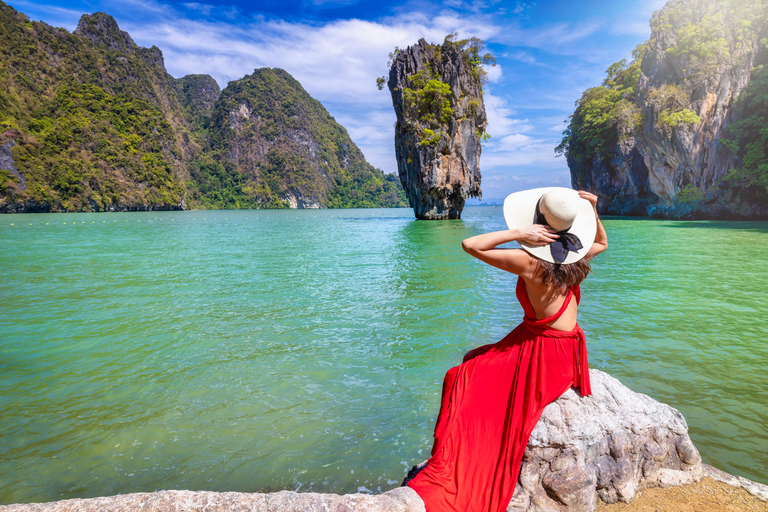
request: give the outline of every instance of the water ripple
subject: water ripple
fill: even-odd
[[[504,226],[499,208],[468,208],[463,221],[415,222],[407,210],[362,210],[19,215],[0,226],[1,306],[0,317],[0,476],[0,503],[42,501],[164,489],[243,491],[290,489],[339,492],[380,491],[395,487],[410,464],[428,457],[443,373],[471,348],[500,339],[519,322],[523,312],[514,297],[515,279],[467,257],[460,248],[462,238]],[[594,273],[585,283],[580,323],[587,333],[591,365],[613,374],[629,386],[681,409],[706,463],[762,482],[768,469],[768,347],[768,295],[761,262],[768,260],[767,223],[693,223],[607,219],[611,248],[594,263]]]

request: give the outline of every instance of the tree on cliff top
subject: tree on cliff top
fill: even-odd
[[[430,62],[425,61],[424,69],[409,77],[407,86],[401,88],[405,107],[410,118],[425,126],[415,127],[420,134],[420,144],[434,146],[439,142],[441,135],[440,126],[448,121],[454,113],[453,92],[450,86]],[[485,42],[476,37],[458,40],[458,32],[446,36],[442,45],[429,44],[427,48],[433,61],[447,63],[449,50],[458,50],[468,68],[478,80],[482,92],[482,85],[488,81],[484,65],[496,66],[496,59],[492,54],[484,51],[486,49]],[[397,47],[390,53],[388,65],[390,69],[401,50]],[[382,90],[388,81],[385,75],[376,79],[378,89]],[[483,142],[490,137],[484,130],[480,130],[479,135]],[[480,106],[476,101],[472,106],[475,110]]]
[[[442,46],[436,45],[429,45],[439,52],[438,55],[442,56],[442,49],[451,45],[463,53],[466,62],[480,80],[481,84],[487,83],[487,74],[482,65],[489,65],[495,68],[496,62],[496,58],[489,52],[482,53],[486,49],[486,45],[484,41],[474,36],[466,39],[457,39],[459,33],[455,32],[446,36]],[[393,61],[402,50],[396,46],[394,50],[389,55],[389,61],[387,67],[391,68]],[[382,91],[388,80],[386,76],[380,76],[376,81],[378,89]]]

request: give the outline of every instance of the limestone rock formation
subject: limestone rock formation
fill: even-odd
[[[725,195],[729,182],[723,180],[730,170],[741,165],[740,159],[721,143],[730,124],[737,121],[734,106],[749,84],[754,67],[768,62],[768,46],[764,43],[768,32],[768,13],[763,2],[741,4],[730,0],[671,0],[651,18],[652,33],[648,43],[637,47],[636,61],[618,75],[610,70],[603,86],[586,91],[572,119],[578,121],[581,109],[588,103],[604,111],[605,126],[598,132],[590,122],[579,126],[572,121],[564,141],[573,187],[592,191],[599,196],[598,210],[607,214],[686,218],[768,217],[768,206],[760,201],[738,207]],[[589,151],[587,146],[604,150]]]
[[[83,15],[74,33],[33,21],[0,0],[0,89],[6,93],[0,100],[0,213],[63,211],[137,211],[197,208],[320,207],[404,207],[407,200],[396,176],[386,174],[370,165],[342,127],[293,78],[281,80],[276,70],[260,73],[261,79],[234,80],[224,95],[212,76],[196,74],[176,79],[167,72],[160,49],[139,47],[107,13]]]
[[[181,105],[192,114],[199,113],[209,116],[217,99],[219,98],[221,91],[217,83],[210,75],[204,74],[191,74],[175,80],[177,94]]]
[[[95,45],[102,45],[112,51],[133,53],[138,47],[127,32],[120,30],[115,19],[111,16],[102,12],[98,12],[90,15],[83,15],[79,21],[78,26],[73,33],[89,40]]]
[[[420,219],[459,219],[467,197],[481,197],[481,177],[479,165],[481,150],[480,142],[487,125],[481,85],[482,70],[478,60],[471,60],[468,51],[448,38],[442,46],[428,44],[424,39],[402,51],[394,57],[388,81],[397,120],[395,131],[395,147],[400,179],[416,217]]]
[[[298,81],[286,71],[278,68],[260,68],[239,80],[231,81],[221,94],[212,110],[210,125],[213,133],[210,146],[212,161],[222,163],[233,179],[247,194],[246,201],[257,207],[323,208],[356,207],[391,207],[406,206],[395,176],[386,175],[368,163],[345,129],[330,115],[320,102],[310,96]]]
[[[528,442],[516,490],[507,512],[538,512],[593,511],[597,505],[597,496],[606,503],[630,502],[640,490],[650,487],[666,487],[697,482],[703,477],[701,457],[689,437],[685,420],[680,412],[645,395],[633,392],[608,374],[592,369],[590,373],[593,395],[582,398],[572,389],[546,407]],[[410,475],[415,477],[418,467]]]

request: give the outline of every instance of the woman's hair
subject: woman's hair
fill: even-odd
[[[585,279],[591,270],[588,260],[582,259],[570,264],[559,264],[546,261],[537,258],[538,264],[538,271],[542,278],[544,285],[551,286],[561,289],[565,289],[571,286],[579,284]]]

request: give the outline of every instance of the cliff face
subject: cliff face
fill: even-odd
[[[485,131],[487,123],[481,88],[481,71],[477,60],[471,60],[465,47],[449,39],[441,46],[432,45],[421,39],[417,44],[399,52],[393,61],[389,75],[388,84],[397,118],[395,133],[395,146],[400,178],[416,217],[420,219],[459,219],[467,197],[481,197],[479,159],[481,152],[480,140]]]
[[[749,85],[753,68],[768,61],[764,38],[768,35],[765,2],[744,3],[728,0],[672,0],[651,17],[652,34],[650,40],[636,49],[635,62],[614,64],[602,86],[585,92],[574,115],[561,148],[566,153],[574,187],[592,191],[600,197],[598,205],[602,212],[623,215],[645,215],[678,218],[767,217],[768,207],[764,201],[755,200],[746,207],[736,205],[726,192],[729,186],[726,177],[730,170],[743,165],[739,154],[724,146],[720,140],[729,136],[728,126],[740,118],[734,107]],[[601,133],[589,124],[588,111],[603,108],[606,120]]]
[[[221,93],[221,91],[217,83],[210,75],[200,74],[192,74],[175,80],[176,91],[182,106],[191,113],[199,113],[205,116],[210,116],[214,105]]]
[[[75,33],[28,20],[23,14],[0,2],[0,80],[0,86],[6,93],[0,103],[0,142],[7,160],[0,169],[0,212],[75,211],[181,209],[185,207],[184,162],[194,151],[192,129],[175,92],[175,79],[165,71],[160,50],[137,47],[128,34],[119,29],[114,19],[102,13],[83,16]]]
[[[336,122],[319,102],[310,96],[290,74],[281,69],[262,68],[243,78],[229,83],[212,109],[210,128],[212,133],[209,150],[193,169],[193,178],[204,184],[214,174],[225,174],[226,187],[238,188],[230,197],[236,197],[240,207],[281,207],[300,208],[405,206],[405,199],[395,177],[386,175],[366,162],[362,153],[352,141],[344,128]]]
[[[0,126],[0,212],[151,210],[198,208],[405,206],[405,198],[396,178],[371,167],[340,125],[284,71],[266,71],[233,83],[224,95],[210,75],[191,75],[175,80],[166,70],[159,48],[141,48],[106,13],[83,15],[74,33],[32,21],[0,0]],[[259,95],[249,95],[249,85],[258,82]]]

